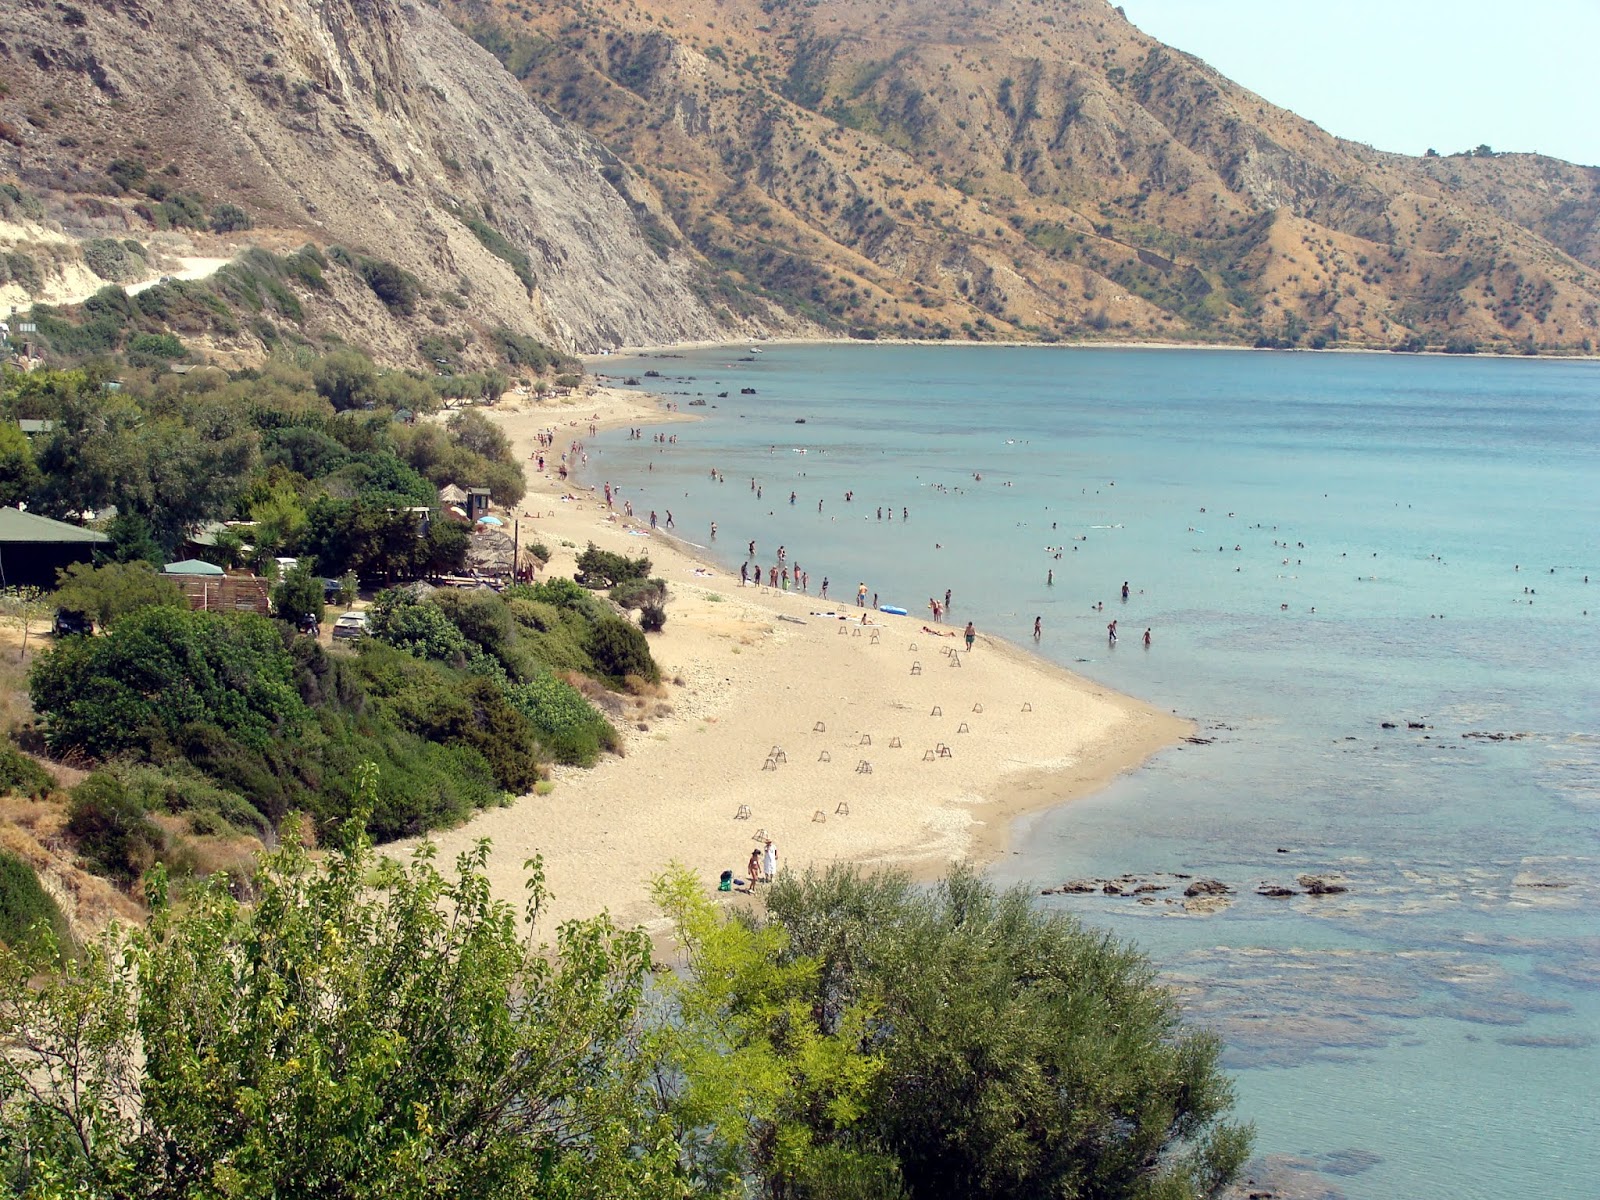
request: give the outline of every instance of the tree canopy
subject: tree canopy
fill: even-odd
[[[770,916],[717,910],[701,880],[672,867],[652,887],[681,948],[681,969],[653,979],[649,939],[601,916],[565,923],[547,945],[535,933],[546,895],[539,861],[530,861],[522,915],[490,893],[483,842],[442,872],[425,843],[404,863],[378,858],[360,829],[377,781],[370,765],[358,773],[356,814],[319,865],[293,836],[261,862],[251,905],[213,884],[172,905],[161,868],[148,875],[153,914],[147,930],[118,927],[59,964],[47,922],[0,957],[0,1179],[27,1200],[285,1196],[604,1200],[907,1200],[918,1197],[1192,1200],[1215,1195],[1236,1174],[1250,1135],[1224,1122],[1230,1094],[1214,1067],[1215,1042],[1181,1027],[1175,1004],[1137,954],[959,872],[931,892],[846,870],[778,882]]]

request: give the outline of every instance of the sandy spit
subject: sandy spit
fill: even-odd
[[[489,870],[497,895],[520,904],[526,858],[542,855],[553,896],[551,922],[607,911],[621,922],[656,927],[646,881],[671,860],[688,865],[712,888],[725,868],[743,879],[750,851],[770,836],[784,868],[834,861],[905,864],[924,876],[955,860],[989,861],[1006,850],[1013,819],[1094,791],[1193,730],[1189,722],[1086,681],[981,631],[970,654],[956,637],[925,633],[926,615],[894,616],[854,608],[854,580],[838,580],[835,601],[741,585],[738,577],[699,561],[673,539],[649,533],[647,507],[634,522],[606,509],[602,495],[557,481],[560,450],[598,428],[689,419],[643,393],[600,388],[579,398],[539,403],[512,395],[488,413],[511,437],[529,477],[529,493],[516,512],[523,545],[541,542],[556,552],[548,572],[571,576],[574,556],[590,539],[606,550],[648,555],[670,588],[667,628],[650,640],[667,682],[662,696],[632,700],[613,720],[625,734],[625,753],[588,770],[555,768],[553,790],[478,815],[462,827],[432,835],[444,862],[484,837],[494,842]],[[531,459],[539,430],[554,430],[557,448],[542,475]]]

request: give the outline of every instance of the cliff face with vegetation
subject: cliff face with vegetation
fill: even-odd
[[[768,296],[823,323],[917,335],[1129,335],[1350,341],[1379,345],[1469,343],[1506,348],[1580,347],[1600,331],[1600,172],[1528,155],[1411,159],[1340,140],[1237,86],[1198,60],[1147,38],[1102,0],[940,0],[721,0],[645,0],[600,6],[577,0],[448,0],[447,11],[544,103],[611,146],[648,184],[635,203],[660,211],[743,292]]]
[[[168,253],[227,255],[243,243],[288,250],[308,240],[391,264],[415,279],[417,302],[405,313],[348,279],[315,301],[310,319],[398,361],[416,360],[421,336],[469,325],[504,326],[566,349],[588,350],[616,343],[713,337],[727,328],[703,297],[702,270],[693,258],[651,240],[607,177],[620,169],[603,147],[531,104],[494,60],[460,34],[432,6],[395,0],[231,0],[81,4],[21,0],[0,14],[0,171],[23,195],[10,197],[10,250],[32,259],[44,283],[100,283],[155,274],[161,268],[137,261],[84,279],[74,250],[41,233],[41,223],[66,231],[72,241],[132,239]],[[28,295],[8,277],[11,304]]]
[[[0,304],[84,297],[100,285],[177,273],[183,259],[228,257],[247,244],[282,253],[308,242],[352,252],[319,295],[300,290],[294,334],[359,341],[390,361],[433,364],[443,337],[470,366],[500,327],[566,349],[819,330],[932,337],[1122,337],[1553,351],[1600,341],[1600,171],[1529,155],[1462,154],[1413,160],[1341,140],[1233,84],[1202,62],[1144,36],[1103,0],[870,0],[328,0],[18,1],[0,15]],[[208,332],[207,349],[258,354],[271,340],[242,329]],[[399,305],[363,277],[379,268],[414,285],[415,303]]]

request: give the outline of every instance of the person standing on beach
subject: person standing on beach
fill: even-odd
[[[761,866],[764,879],[769,884],[774,881],[777,873],[777,853],[774,842],[768,838],[764,844]]]
[[[1042,632],[1042,617],[1036,615],[1033,630],[1033,637],[1035,641],[1041,640]]]
[[[826,600],[829,586],[829,578],[825,576],[821,584],[820,597]]]
[[[856,602],[858,607],[866,607],[867,586],[864,582],[860,582],[858,586]]]
[[[657,514],[655,510],[651,510],[650,515],[650,525],[653,530],[657,527]]]
[[[951,599],[952,593],[951,589],[947,588],[944,597],[944,608],[947,613],[951,607]]]
[[[753,848],[747,864],[748,890],[753,893],[756,885],[761,881],[762,868],[761,853],[760,848]]]
[[[749,564],[746,562],[741,564],[741,587],[747,586],[749,573]]]
[[[970,652],[974,644],[976,633],[974,623],[970,620],[966,625],[964,633],[965,645],[966,649]]]

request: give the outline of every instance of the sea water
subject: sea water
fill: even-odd
[[[707,419],[590,439],[584,481],[605,482],[735,571],[752,539],[763,567],[786,557],[848,604],[858,585],[918,616],[951,589],[950,621],[1031,646],[1077,672],[1195,719],[1198,735],[1098,794],[1023,821],[996,878],[1039,884],[1162,872],[1221,880],[1235,890],[1220,913],[1186,913],[1178,887],[1142,898],[1060,894],[1039,900],[1140,944],[1183,995],[1191,1018],[1220,1032],[1244,1116],[1258,1127],[1256,1177],[1297,1194],[1359,1198],[1600,1197],[1600,428],[1600,363],[1355,355],[1045,348],[773,346],[613,360],[602,366]],[[1298,885],[1302,873],[1337,877],[1346,894],[1266,899],[1257,884]]]

